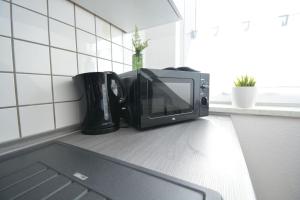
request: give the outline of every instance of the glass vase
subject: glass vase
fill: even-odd
[[[133,54],[132,57],[132,66],[133,70],[137,70],[143,67],[143,55],[141,54]]]

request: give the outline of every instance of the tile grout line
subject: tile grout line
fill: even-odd
[[[0,110],[3,109],[11,108],[20,107],[20,108],[23,107],[35,106],[44,105],[48,105],[53,103],[51,102],[46,102],[44,103],[39,103],[27,104],[15,106],[8,106],[0,107]],[[55,101],[53,102],[55,103],[68,103],[77,102],[81,100],[81,98],[77,99],[71,100]]]
[[[96,63],[97,67],[96,65],[97,69],[97,72],[99,72],[98,61],[98,42],[96,41],[98,41],[97,37],[97,33],[96,30],[97,32],[96,28],[97,30],[96,25],[96,15],[94,15],[94,23],[95,27],[94,25],[95,30],[95,34],[96,46]]]
[[[125,52],[124,48],[122,48],[122,52],[123,56],[122,60],[123,64],[122,63],[123,68],[122,73],[124,73],[124,69],[125,61],[124,63],[125,58],[124,60],[125,56],[124,54]],[[124,41],[123,34],[124,36],[123,31],[121,37],[122,35],[122,47],[124,45]]]
[[[17,74],[26,75],[35,75],[46,76],[50,76],[50,74],[35,73],[33,72],[14,72]],[[53,76],[67,77],[65,78],[70,77],[74,77],[71,75],[67,75],[57,74],[53,74]],[[0,71],[0,73],[5,73],[9,74],[14,73],[13,71]]]
[[[49,51],[49,56],[50,68],[51,84],[52,100],[53,113],[54,127],[54,131],[57,127],[56,122],[56,113],[55,109],[54,92],[54,85],[53,76],[52,61],[51,50],[50,43],[51,45],[50,27],[49,10],[49,0],[47,0],[47,15],[48,31],[48,37],[49,47],[48,45]]]
[[[74,51],[69,49],[61,48],[62,47],[53,46],[50,44],[45,44],[37,42],[31,41],[24,39],[18,38],[14,38],[14,40],[17,40],[30,43],[33,44],[44,46],[70,52],[79,54],[91,57],[96,58],[97,62],[99,58],[105,60],[112,62],[114,62],[125,65],[131,65],[129,64],[124,63],[124,50],[128,50],[132,52],[134,51],[132,50],[119,44],[113,42],[102,37],[96,35],[96,46],[97,44],[97,39],[98,37],[106,41],[111,43],[111,49],[113,45],[116,45],[122,48],[123,52],[123,62],[115,61],[114,60],[101,57],[99,57],[96,52],[96,56],[94,55],[78,52],[78,50]],[[72,26],[75,30],[75,35],[77,41],[77,38],[77,30],[85,32],[91,35],[95,35],[94,34],[89,33],[79,28],[74,27]],[[9,36],[0,35],[0,37],[3,37],[10,38]],[[41,74],[39,73],[30,73],[30,72],[27,74]],[[16,72],[19,73],[28,73],[26,72]],[[77,70],[79,74],[79,69],[77,69]],[[76,45],[77,47],[77,42],[76,40]],[[49,19],[51,19],[50,16]],[[111,33],[111,28],[110,31]],[[122,37],[123,39],[123,34]],[[112,54],[112,50],[111,53]],[[112,55],[110,56],[112,57]],[[78,66],[77,68],[79,68]],[[47,75],[46,73],[45,75]],[[67,76],[66,74],[65,76]],[[78,60],[77,61],[78,63]]]
[[[111,43],[110,41],[111,49],[111,71],[113,71],[113,51],[112,47],[113,49],[112,35],[112,31],[111,26],[112,26],[110,23],[109,27],[110,25],[110,35]]]
[[[11,40],[12,52],[13,70],[14,80],[15,96],[16,104],[17,116],[18,122],[19,138],[22,138],[22,131],[21,126],[20,111],[18,95],[17,82],[16,65],[15,53],[14,44],[14,37],[13,20],[13,11],[12,2],[9,2],[10,6],[10,16],[11,34]]]
[[[51,47],[63,50],[73,52],[77,52],[75,51],[68,49],[56,46],[49,45],[42,43],[28,40],[20,38],[18,38],[14,37],[14,39],[22,41],[31,43],[39,45],[47,46],[51,46]],[[98,38],[99,38],[108,42],[112,42],[112,43],[121,47],[128,50],[133,52],[133,50],[125,46],[123,46],[114,42],[111,41],[103,37],[93,34],[92,34],[81,29],[77,27],[73,26],[70,26],[75,29],[75,28],[81,31],[94,36],[94,35]],[[12,38],[11,37],[6,35],[0,34],[0,37]],[[50,16],[49,19],[52,19],[53,20]],[[88,53],[87,55],[89,55]]]
[[[104,59],[110,61],[111,61],[111,59],[103,58],[105,57],[100,57],[93,55],[72,50],[63,48],[56,46],[49,45],[36,42],[23,39],[19,38],[14,38],[14,40],[16,40],[29,43],[43,46],[48,47],[54,48],[60,50],[66,51],[74,53],[76,53],[84,55],[91,57]],[[7,36],[1,36],[0,34],[0,37],[12,38],[11,37]],[[123,47],[114,43],[111,44],[113,44],[118,46],[122,48],[123,48]],[[79,29],[75,28],[78,30],[81,30]],[[112,42],[108,41],[110,43]],[[116,61],[114,62],[119,62],[117,61]],[[133,52],[132,49],[131,51]],[[127,50],[129,50],[128,48]],[[121,63],[120,61],[119,63]]]
[[[76,7],[75,3],[72,3],[74,11],[74,24],[75,34],[75,38],[76,42],[75,40],[76,52],[75,51],[76,55],[77,69],[77,74],[79,74],[79,64],[78,59],[79,61],[78,56],[79,56],[78,53],[78,43],[77,45],[78,41],[77,36],[77,32],[76,25],[77,27],[76,16]]]
[[[102,17],[91,11],[78,4],[75,3],[71,0],[65,0],[72,3],[73,3],[79,8],[83,10],[84,10],[90,14],[91,14],[97,17],[103,21],[116,27],[122,31],[123,33],[123,31],[125,32],[124,30],[113,24]]]

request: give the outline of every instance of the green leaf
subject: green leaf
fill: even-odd
[[[254,87],[256,83],[255,78],[247,75],[243,76],[241,76],[236,79],[236,81],[234,81],[234,85],[237,87]]]

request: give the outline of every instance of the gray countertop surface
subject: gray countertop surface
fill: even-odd
[[[224,200],[255,200],[255,196],[247,168],[239,142],[230,117],[224,116],[210,116],[208,117],[199,119],[192,121],[164,127],[143,131],[138,131],[132,128],[122,128],[116,132],[104,135],[83,135],[78,132],[59,139],[60,141],[109,156],[140,166],[156,171],[199,185],[218,191],[223,196]]]

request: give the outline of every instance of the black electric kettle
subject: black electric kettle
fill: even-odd
[[[83,134],[87,134],[91,135],[102,134],[112,132],[118,130],[119,128],[120,121],[121,103],[125,101],[125,89],[118,75],[113,72],[90,72],[92,73],[87,73],[76,75],[73,79],[78,87],[82,95],[82,101],[86,108],[86,112],[84,120],[81,126],[81,130]]]

